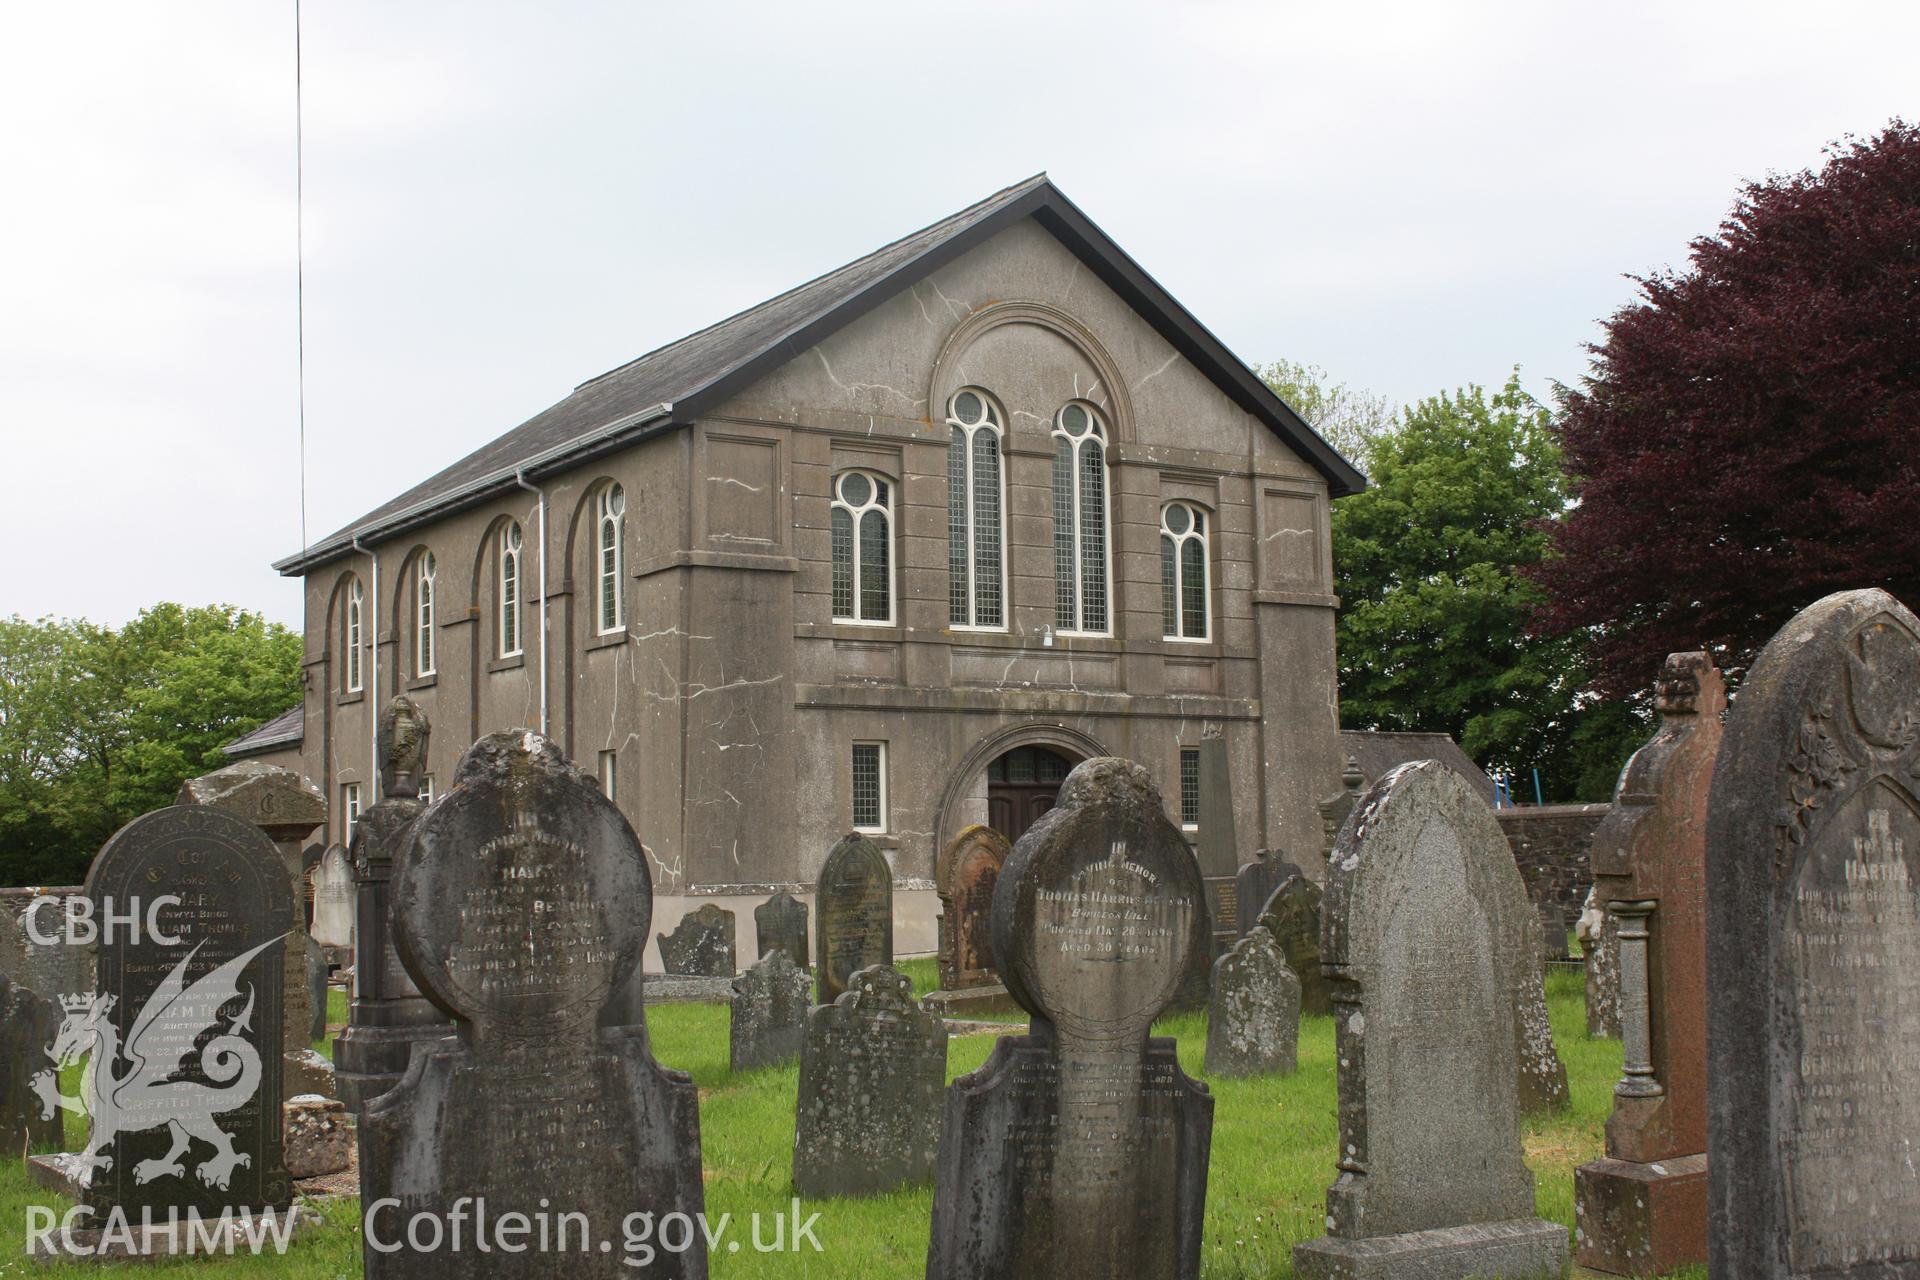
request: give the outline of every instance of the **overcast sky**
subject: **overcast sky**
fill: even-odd
[[[1534,391],[1581,376],[1596,323],[1633,295],[1624,274],[1684,263],[1687,240],[1716,226],[1743,180],[1817,164],[1823,142],[1920,112],[1920,4],[1885,4],[1031,5],[305,2],[307,534],[317,539],[564,395],[579,381],[863,253],[1041,169],[1246,360],[1302,360],[1401,402],[1521,367]],[[0,6],[0,546],[0,613],[80,615],[115,624],[157,599],[232,602],[298,624],[299,590],[267,566],[302,545],[296,374],[293,0]]]

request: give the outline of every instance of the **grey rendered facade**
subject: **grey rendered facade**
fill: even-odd
[[[583,769],[602,768],[651,855],[658,931],[713,898],[739,912],[742,964],[754,958],[750,906],[776,885],[803,892],[854,814],[853,744],[884,744],[882,844],[896,867],[902,952],[932,949],[934,855],[960,828],[987,819],[988,766],[1014,748],[1041,745],[1070,760],[1110,753],[1144,762],[1176,798],[1181,750],[1217,730],[1229,740],[1239,840],[1301,854],[1319,847],[1317,800],[1337,789],[1340,768],[1328,503],[1364,481],[1041,176],[757,308],[584,384],[568,399],[278,568],[306,580],[306,680],[301,768],[330,796],[330,840],[343,839],[348,788],[373,804],[373,720],[395,691],[415,697],[434,724],[429,774],[444,781],[467,743],[497,729],[543,724]],[[1004,485],[1004,604],[997,625],[954,626],[949,407],[969,388],[998,405]],[[1056,589],[1055,424],[1067,404],[1084,405],[1104,428],[1106,635],[1062,628]],[[888,609],[879,620],[835,620],[832,508],[834,477],[856,470],[888,483]],[[1204,639],[1165,637],[1161,513],[1173,501],[1208,517]],[[613,484],[623,500],[610,613],[601,529]],[[512,603],[503,602],[502,537],[515,524],[522,539]],[[422,619],[419,576],[432,556],[432,616]]]

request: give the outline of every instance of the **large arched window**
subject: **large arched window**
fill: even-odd
[[[1056,581],[1056,625],[1061,631],[1103,634],[1109,630],[1108,569],[1108,507],[1106,467],[1106,430],[1097,413],[1085,404],[1071,402],[1058,411],[1054,426],[1053,502]]]
[[[618,483],[609,483],[600,492],[597,504],[597,530],[598,632],[603,635],[619,630],[624,624],[621,582],[624,557],[624,490]]]
[[[891,482],[871,472],[847,471],[835,478],[830,514],[832,557],[833,617],[837,621],[883,624],[892,623],[891,506]]]
[[[1170,502],[1163,507],[1161,537],[1163,589],[1163,626],[1166,639],[1203,640],[1209,639],[1209,558],[1206,511],[1185,502]]]
[[[416,675],[423,678],[436,672],[436,581],[437,565],[432,553],[428,551],[422,553],[417,562],[414,594]]]
[[[1004,614],[1002,416],[989,398],[977,389],[962,389],[951,400],[947,414],[951,433],[948,464],[949,512],[950,623],[955,626],[1000,629],[1006,624]]]
[[[363,668],[363,651],[365,594],[357,577],[350,582],[346,592],[342,628],[343,685],[346,692],[353,693],[362,691],[364,687]]]
[[[503,658],[518,656],[523,652],[520,622],[520,603],[523,536],[519,523],[510,520],[500,528],[497,552],[497,627],[498,655]]]

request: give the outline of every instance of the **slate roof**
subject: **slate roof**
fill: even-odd
[[[357,535],[370,545],[456,510],[481,503],[516,487],[516,472],[534,480],[695,420],[703,408],[719,402],[1021,218],[1034,217],[1244,408],[1260,417],[1326,479],[1335,498],[1364,489],[1365,478],[1092,222],[1042,173],[816,279],[582,383],[566,398],[350,524],[273,566],[289,577],[348,554]]]
[[[1399,765],[1417,760],[1434,759],[1462,776],[1491,804],[1497,794],[1494,782],[1446,733],[1347,730],[1340,733],[1342,753],[1354,757],[1369,785]]]
[[[304,702],[295,706],[251,732],[221,747],[222,752],[230,757],[243,757],[302,742],[304,738]]]

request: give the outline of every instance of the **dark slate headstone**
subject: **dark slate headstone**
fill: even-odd
[[[90,993],[96,985],[93,944],[70,940],[64,917],[67,899],[50,895],[34,897],[23,912],[19,923],[23,957],[20,979],[23,984],[43,996],[56,1001],[65,996]]]
[[[136,909],[143,922],[137,937],[123,927],[98,947],[98,992],[81,1007],[67,1006],[61,1044],[95,1055],[88,1075],[90,1136],[78,1162],[86,1199],[98,1212],[117,1205],[135,1221],[147,1210],[163,1220],[171,1209],[208,1216],[287,1206],[292,1184],[282,1162],[280,1110],[284,1064],[284,941],[293,917],[293,879],[260,827],[211,805],[157,809],[130,822],[111,838],[92,862],[85,889],[97,921]]]
[[[63,1111],[49,1105],[42,1093],[52,1092],[53,1081],[45,1077],[55,1069],[54,1044],[62,1023],[61,1006],[0,974],[0,1159],[17,1162],[23,1151],[57,1151],[63,1142]]]
[[[674,931],[658,935],[658,943],[665,973],[678,976],[731,977],[735,974],[735,914],[712,903],[708,903],[683,917]]]
[[[793,1171],[794,1187],[802,1197],[875,1195],[903,1185],[931,1181],[938,1142],[948,1035],[944,1019],[915,999],[910,978],[886,964],[859,969],[833,1004],[815,1007],[807,1016],[797,1097]]]
[[[1019,841],[999,881],[994,902],[994,947],[1005,986],[1033,1018],[1029,1034],[1000,1038],[987,1064],[949,1087],[943,1116],[927,1274],[930,1280],[1115,1280],[1145,1276],[1190,1280],[1198,1275],[1213,1111],[1212,1095],[1180,1069],[1173,1040],[1148,1036],[1153,1021],[1172,1002],[1196,952],[1205,955],[1210,931],[1199,868],[1146,770],[1124,759],[1094,758],[1072,770],[1056,803]]]
[[[1258,922],[1271,933],[1301,986],[1303,1014],[1326,1016],[1332,1012],[1330,985],[1322,969],[1320,946],[1322,889],[1303,875],[1294,874],[1283,879],[1266,901]]]
[[[755,908],[757,956],[763,960],[776,950],[784,951],[793,964],[805,970],[811,953],[808,946],[808,907],[789,893],[780,891]]]
[[[306,970],[308,986],[310,1021],[306,1045],[317,1044],[325,1039],[328,1013],[328,966],[322,945],[310,936],[307,940]]]
[[[1615,1088],[1605,1157],[1576,1169],[1576,1257],[1582,1266],[1619,1274],[1667,1273],[1706,1259],[1706,830],[1709,800],[1726,702],[1721,675],[1704,652],[1669,655],[1655,690],[1660,729],[1627,763],[1616,788],[1614,804],[1596,832],[1591,855],[1596,898],[1611,905],[1633,980],[1621,1000],[1625,1074]]]
[[[1237,873],[1235,894],[1237,935],[1243,937],[1260,924],[1260,916],[1274,889],[1290,875],[1304,875],[1301,869],[1284,859],[1274,850],[1257,850],[1255,860],[1241,866]]]
[[[1004,835],[991,827],[976,825],[965,828],[944,848],[936,861],[935,883],[941,906],[938,943],[938,964],[941,990],[955,991],[999,983],[993,964],[991,942],[991,908],[995,884],[1012,848]]]
[[[1296,1068],[1301,989],[1271,933],[1257,925],[1214,963],[1205,1059],[1206,1074],[1236,1077],[1292,1073]]]
[[[1870,589],[1831,595],[1799,614],[1761,651],[1729,713],[1712,784],[1707,841],[1709,1268],[1716,1280],[1769,1280],[1790,1276],[1898,1280],[1920,1276],[1920,875],[1920,620],[1889,593]]]
[[[1567,1264],[1567,1230],[1534,1216],[1534,1179],[1523,1160],[1517,1090],[1521,991],[1540,980],[1536,919],[1508,844],[1489,805],[1458,775],[1437,762],[1421,761],[1390,771],[1366,793],[1347,821],[1329,862],[1322,939],[1323,964],[1333,984],[1340,1096],[1339,1176],[1327,1193],[1328,1235],[1295,1247],[1295,1272],[1302,1280],[1387,1278],[1562,1277]]]
[[[641,843],[613,803],[540,735],[521,730],[482,738],[461,758],[452,787],[416,822],[393,878],[392,920],[396,944],[418,987],[458,1023],[458,1037],[418,1047],[404,1080],[369,1103],[358,1133],[362,1200],[371,1214],[364,1264],[366,1277],[625,1276],[636,1274],[622,1251],[498,1254],[479,1265],[464,1251],[380,1253],[370,1241],[422,1213],[447,1222],[457,1206],[484,1200],[488,1217],[580,1214],[586,1238],[619,1242],[628,1213],[697,1215],[703,1207],[696,1093],[689,1076],[659,1067],[648,1050],[644,1025],[600,1028],[602,1010],[630,989],[647,941],[653,893]],[[704,1278],[706,1261],[697,1229],[687,1253],[659,1252],[646,1275]],[[384,1218],[370,1207],[389,1196],[400,1203]]]
[[[360,816],[348,854],[356,891],[353,933],[353,975],[348,1024],[336,1040],[334,1049],[339,1096],[358,1115],[369,1100],[395,1085],[408,1067],[413,1045],[450,1036],[454,1030],[444,1014],[421,994],[395,952],[388,899],[393,871],[414,822],[426,807],[417,796],[431,733],[427,718],[411,699],[397,695],[381,718],[382,798]]]
[[[812,981],[806,970],[795,963],[778,947],[733,980],[730,1004],[730,1071],[739,1072],[788,1063],[800,1057],[810,1000]]]
[[[853,973],[868,966],[893,963],[893,898],[891,869],[882,851],[869,838],[855,833],[842,838],[830,852],[817,881],[816,967],[817,1003],[830,1004],[844,991]]]

